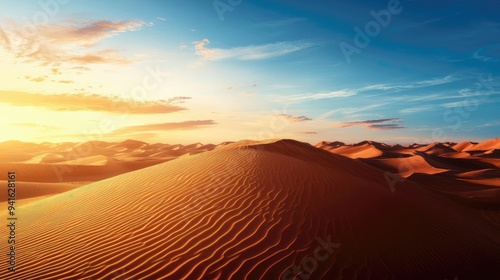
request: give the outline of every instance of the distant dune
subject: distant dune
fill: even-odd
[[[49,143],[36,144],[13,141],[0,143],[0,174],[5,174],[9,171],[14,170],[19,174],[18,183],[23,183],[23,189],[17,194],[17,198],[22,204],[24,199],[29,198],[31,203],[37,197],[44,197],[70,190],[77,186],[80,186],[132,171],[147,167],[174,159],[182,155],[193,154],[213,149],[216,145],[208,145],[204,146],[199,143],[185,147],[181,145],[172,146],[167,144],[148,144],[144,142],[132,140],[127,140],[120,143],[111,143],[100,141],[91,141],[83,143],[61,143],[57,144]],[[0,199],[6,198],[6,194],[0,194]]]
[[[500,159],[472,155],[458,158],[451,156],[440,157],[439,153],[464,152],[471,147],[463,144],[454,151],[453,146],[431,145],[393,146],[369,141],[354,145],[321,143],[315,146],[291,140],[269,140],[259,142],[247,141],[207,147],[197,143],[189,146],[150,145],[142,142],[98,143],[99,152],[86,154],[81,163],[62,164],[74,168],[66,181],[79,181],[88,176],[95,182],[71,189],[62,189],[66,182],[58,182],[61,193],[36,200],[19,207],[18,214],[23,219],[17,230],[18,238],[17,252],[18,268],[15,279],[341,279],[478,279],[494,279],[497,275],[500,256],[500,197],[497,166],[492,163]],[[44,181],[55,183],[53,174],[45,175],[54,163],[25,163],[26,158],[17,163],[0,164],[2,177],[8,168],[15,170],[22,182]],[[17,188],[33,189],[26,198],[35,196],[35,189],[41,188],[40,195],[49,193],[47,185],[20,183]],[[188,152],[174,159],[166,154],[163,162],[154,155],[169,150]],[[0,279],[13,279],[7,268],[7,262],[1,261]],[[64,154],[56,146],[48,146],[39,153]],[[476,146],[490,150],[499,148],[497,140]],[[100,155],[109,158],[104,165],[98,165],[91,157]],[[132,155],[130,163],[147,162],[147,164],[127,165],[122,162],[127,154]],[[5,241],[2,246],[5,253],[8,247]],[[39,155],[25,151],[34,158]],[[7,219],[3,210],[1,219]],[[69,144],[65,149],[75,149]]]

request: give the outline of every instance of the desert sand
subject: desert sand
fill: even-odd
[[[500,142],[499,138],[479,143],[437,143],[402,146],[366,141],[350,145],[340,142],[320,142],[316,146],[292,140],[243,141],[216,145],[188,145],[148,144],[140,141],[43,144],[9,142],[0,144],[0,178],[5,185],[7,171],[15,170],[18,177],[18,234],[16,279],[462,279],[493,279],[497,275],[500,256]],[[3,260],[0,266],[0,279],[14,279]],[[1,248],[6,252],[8,244],[4,241]],[[5,220],[8,214],[3,210],[0,215]],[[18,153],[7,153],[14,148]]]

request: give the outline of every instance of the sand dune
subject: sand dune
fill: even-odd
[[[450,169],[437,168],[431,164],[421,156],[417,155],[413,155],[415,156],[400,158],[378,159],[373,159],[365,160],[364,162],[368,163],[378,168],[397,174],[402,177],[406,178],[410,176],[415,173],[434,174],[445,172]]]
[[[454,150],[459,151],[459,152],[464,151],[471,148],[475,145],[478,144],[469,141],[465,141],[457,144],[452,147]]]
[[[475,145],[472,145],[464,149],[464,151],[483,151],[495,149],[500,149],[500,138],[497,138],[482,142],[481,142]]]
[[[324,149],[329,151],[333,153],[340,154],[347,156],[351,158],[371,158],[380,156],[384,153],[382,151],[370,143],[365,143],[353,145],[345,145],[341,142],[329,143],[324,142],[323,144],[317,144],[316,147]]]
[[[0,142],[0,174],[5,174],[9,171],[14,170],[20,174],[18,181],[24,190],[18,193],[17,200],[29,199],[33,202],[35,197],[45,197],[72,189],[76,186],[80,186],[171,160],[183,155],[207,151],[213,149],[216,145],[204,145],[197,143],[189,146],[188,150],[181,145],[155,144],[149,144],[140,141],[129,140],[118,143],[110,143],[102,141],[90,141],[82,143],[60,143],[56,144],[50,143],[35,144],[16,141]],[[38,187],[49,182],[52,187]],[[69,183],[72,187],[67,187]]]
[[[149,144],[141,141],[129,140],[118,143],[110,143],[102,141],[90,141],[82,143],[62,143],[58,144],[46,143],[38,144],[15,141],[11,141],[0,143],[0,151],[7,151],[0,154],[0,163],[28,163],[32,164],[47,163],[52,163],[73,164],[86,165],[85,162],[89,161],[91,165],[94,165],[94,160],[99,156],[103,159],[107,156],[111,162],[115,158],[125,159],[128,157],[140,157],[149,158],[151,155],[161,153],[170,159],[174,157],[190,153],[202,152],[210,150],[216,147],[215,145],[204,145],[200,143],[191,144],[186,146],[180,145],[172,145],[159,143],[153,144]],[[86,158],[79,163],[78,160]]]
[[[17,249],[19,270],[16,275],[21,279],[303,279],[451,279],[487,279],[496,273],[500,250],[499,216],[471,210],[469,205],[427,185],[426,178],[419,180],[400,180],[395,191],[389,184],[385,172],[364,162],[329,152],[292,140],[227,143],[207,152],[187,156],[96,182],[22,206],[18,211],[26,227],[19,227]],[[8,279],[7,262],[1,262],[0,279]],[[424,164],[424,157],[416,155],[408,159]],[[483,196],[489,197],[492,193],[484,186]],[[19,174],[28,174],[22,166],[17,166]],[[421,174],[432,178],[436,175]]]

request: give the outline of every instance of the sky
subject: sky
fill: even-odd
[[[236,0],[96,1],[56,0],[24,1],[0,0],[0,106],[2,131],[0,141],[15,140],[35,142],[79,142],[98,140],[111,142],[132,139],[150,142],[177,143],[216,143],[246,139],[290,138],[314,144],[324,140],[352,143],[368,140],[399,144],[473,140],[478,141],[499,137],[500,128],[500,5],[492,1],[418,1],[404,0],[372,1],[330,0],[300,1],[296,0],[264,1]]]

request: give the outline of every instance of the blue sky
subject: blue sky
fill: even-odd
[[[498,137],[500,100],[500,6],[492,1],[257,1],[241,0],[199,1],[188,0],[156,1],[4,1],[0,2],[0,54],[5,58],[0,70],[6,81],[0,89],[0,109],[8,110],[17,121],[4,120],[4,125],[12,126],[12,138],[30,141],[76,141],[89,137],[87,131],[94,131],[102,141],[129,138],[166,142],[216,142],[245,139],[292,138],[313,143],[325,140],[356,142],[367,139],[392,143],[476,140]],[[73,104],[90,95],[150,102],[151,106],[172,106],[179,109],[124,114],[97,106],[83,109]],[[40,99],[50,95],[69,97],[66,110],[41,104]],[[159,85],[144,91],[139,97],[134,92],[152,72],[160,72]],[[27,100],[38,100],[36,104],[6,98],[7,94],[17,94]],[[36,33],[25,32],[28,24],[34,24]],[[111,123],[105,132],[98,123]],[[109,102],[88,98],[89,103]],[[28,118],[29,114],[37,116],[36,121]]]

